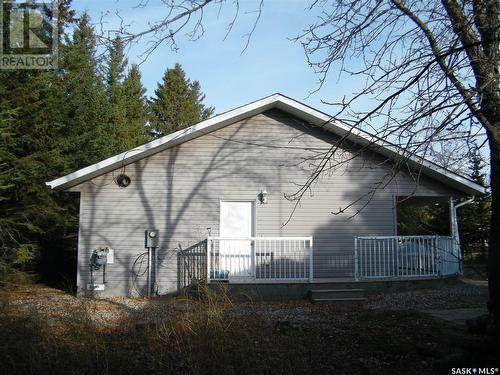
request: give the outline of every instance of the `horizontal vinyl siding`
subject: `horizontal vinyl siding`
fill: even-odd
[[[378,190],[361,213],[351,218],[369,198],[358,199],[374,189],[376,183],[387,179],[392,165],[374,153],[365,152],[339,168],[327,172],[305,195],[287,225],[282,226],[290,217],[295,203],[284,198],[284,194],[293,194],[297,189],[296,184],[304,183],[311,171],[310,162],[300,163],[305,158],[311,158],[322,150],[326,150],[338,139],[334,136],[320,129],[310,129],[296,119],[280,111],[274,110],[234,124],[126,166],[125,173],[131,177],[132,185],[122,190],[112,181],[121,171],[114,171],[84,183],[73,189],[81,192],[79,255],[79,287],[84,288],[89,279],[88,259],[93,248],[104,244],[115,249],[115,263],[107,267],[107,295],[132,294],[132,265],[138,255],[144,252],[144,229],[153,228],[160,230],[161,243],[159,277],[160,291],[168,293],[177,291],[177,252],[205,239],[209,226],[213,235],[218,235],[219,211],[219,200],[255,200],[262,189],[268,190],[268,205],[256,204],[256,236],[314,236],[314,276],[318,278],[352,276],[353,237],[357,235],[391,235],[395,233],[393,208],[394,196],[416,195],[435,196],[454,194],[443,185],[427,178],[421,177],[418,184],[406,173],[399,173],[384,190]],[[356,149],[352,145],[345,148],[342,157],[349,158]],[[357,200],[360,200],[341,215],[331,214]],[[135,281],[140,286],[146,282],[144,275]]]

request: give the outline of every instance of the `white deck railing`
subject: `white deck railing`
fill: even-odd
[[[273,280],[312,280],[313,270],[313,237],[263,237],[233,238],[207,237],[207,267],[208,281],[215,280],[222,280],[247,281],[254,280],[258,281]]]
[[[355,279],[375,279],[437,277],[460,274],[460,264],[459,249],[452,237],[440,236],[378,236],[376,237],[355,237]]]

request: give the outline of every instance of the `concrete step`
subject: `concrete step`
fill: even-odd
[[[314,298],[313,297],[312,302],[317,303],[329,303],[348,302],[363,302],[367,300],[367,298],[362,297],[364,298]]]
[[[312,300],[340,300],[344,301],[349,299],[360,300],[358,299],[366,300],[365,295],[365,289],[358,289],[350,288],[348,289],[314,289],[310,291],[310,296]]]

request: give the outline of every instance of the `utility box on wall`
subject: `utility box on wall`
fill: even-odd
[[[152,230],[146,230],[145,233],[145,247],[148,248],[157,248],[159,245],[159,235],[158,230],[154,229],[150,229]]]

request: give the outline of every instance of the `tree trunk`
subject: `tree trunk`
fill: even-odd
[[[500,144],[490,135],[489,139],[491,162],[491,192],[492,196],[491,223],[488,260],[487,263],[487,268],[490,302],[489,306],[490,310],[493,314],[495,323],[495,328],[497,335],[500,333]]]

